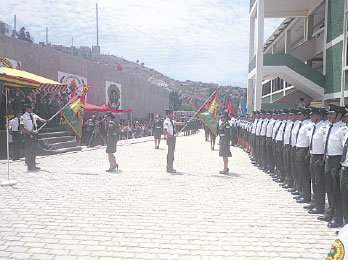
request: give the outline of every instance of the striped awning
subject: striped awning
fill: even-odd
[[[0,67],[0,84],[10,87],[19,87],[30,88],[34,90],[32,91],[39,92],[63,92],[67,91],[67,85],[36,75],[32,73],[26,72],[21,70],[11,69],[13,68]]]

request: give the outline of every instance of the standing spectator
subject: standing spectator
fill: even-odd
[[[26,40],[25,27],[22,27],[19,32],[17,38],[21,40]]]
[[[95,133],[96,121],[96,116],[94,115],[89,119],[85,122],[87,135],[87,147],[94,147],[95,145],[96,137],[95,139],[96,131]]]
[[[9,127],[10,133],[12,137],[12,152],[11,154],[12,160],[19,160],[20,156],[20,145],[21,141],[20,126],[20,121],[21,113],[20,111],[16,111],[15,114],[15,118],[13,118],[10,122]]]
[[[99,118],[99,131],[101,140],[100,141],[102,146],[104,146],[106,143],[106,125],[105,121],[106,119],[106,115],[104,118],[100,117]]]
[[[297,104],[297,109],[304,108],[305,108],[305,105],[304,98],[300,98]]]
[[[25,40],[29,42],[33,42],[30,36],[30,34],[27,30],[26,32],[25,36]]]

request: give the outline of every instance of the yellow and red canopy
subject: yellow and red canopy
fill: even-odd
[[[4,67],[0,67],[0,84],[10,87],[19,87],[30,88],[35,91],[46,92],[65,92],[67,89],[67,85],[36,75],[32,73],[27,72],[20,70]]]

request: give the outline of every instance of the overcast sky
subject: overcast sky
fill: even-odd
[[[102,53],[117,55],[131,61],[139,60],[147,66],[175,79],[218,83],[219,84],[232,84],[245,87],[247,82],[249,25],[249,0],[101,0],[97,1],[83,0],[3,0],[0,6],[0,19],[13,26],[13,15],[17,14],[17,30],[24,25],[37,42],[45,40],[45,28],[49,26],[49,43],[70,46],[74,37],[74,46],[89,46],[96,45],[96,30],[95,3],[98,2],[99,12],[99,43]],[[265,40],[277,28],[281,20],[277,19],[266,20],[265,27]]]

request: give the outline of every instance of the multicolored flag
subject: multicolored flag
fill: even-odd
[[[83,118],[84,107],[85,101],[85,96],[88,90],[88,87],[84,87],[83,95],[79,97],[74,100],[61,111],[62,115],[65,120],[79,138],[81,138],[82,134]]]
[[[219,90],[217,90],[214,96],[210,99],[208,103],[201,108],[196,114],[196,116],[200,118],[200,119],[212,132],[216,137],[217,133],[217,116],[216,114],[219,103]]]

